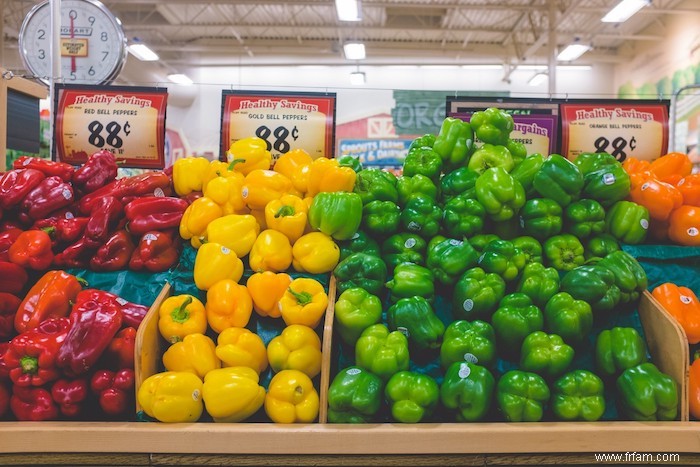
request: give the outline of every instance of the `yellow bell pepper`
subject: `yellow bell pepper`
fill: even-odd
[[[257,272],[266,271],[280,272],[288,269],[292,262],[292,247],[287,237],[280,232],[269,229],[261,232],[255,242],[250,252],[249,259],[249,263],[252,270]]]
[[[202,183],[202,191],[205,191],[209,182],[219,177],[229,178],[230,177],[237,179],[242,183],[244,176],[243,174],[234,170],[232,164],[218,160],[212,160],[210,163],[208,168],[204,175]]]
[[[180,372],[168,371],[153,375],[144,380],[137,393],[137,400],[147,415],[156,419],[161,422],[174,423],[196,422],[201,417],[203,410],[202,394],[203,384],[200,378],[190,372]]]
[[[308,208],[305,202],[299,197],[292,195],[284,195],[279,199],[270,201],[265,208],[265,216],[267,228],[276,230],[286,235],[289,240],[292,244],[303,235],[307,222],[308,214]]]
[[[305,374],[296,370],[283,370],[275,375],[270,382],[264,404],[266,413],[271,420],[276,423],[312,423],[318,415],[320,402],[318,393],[314,387],[311,379]]]
[[[221,367],[221,362],[216,353],[216,347],[212,339],[205,335],[200,333],[186,335],[183,340],[175,343],[168,348],[163,355],[162,359],[164,367],[169,371],[185,371],[193,373],[201,379],[210,371]]]
[[[246,176],[241,190],[242,196],[248,207],[254,210],[264,210],[267,203],[273,200],[281,198],[285,194],[298,194],[294,189],[291,182],[288,178],[281,174],[271,170],[254,170]]]
[[[267,225],[265,217],[265,213],[264,209],[249,209],[249,213],[255,218],[260,226],[261,230],[262,231],[267,230]]]
[[[243,182],[242,176],[240,177],[217,177],[210,181],[204,191],[204,196],[208,197],[220,206],[224,215],[247,212],[247,207],[241,193]]]
[[[252,312],[252,300],[245,286],[237,284],[237,280],[225,279],[214,284],[207,292],[207,299],[205,307],[208,324],[215,332],[220,333],[226,329],[232,327],[245,327],[249,322]]]
[[[178,342],[184,339],[187,335],[206,332],[207,322],[205,310],[204,306],[200,300],[193,296],[188,294],[181,294],[183,295],[172,296],[163,301],[159,309],[159,319],[158,324],[159,330],[164,339],[172,343]]]
[[[261,138],[255,137],[248,137],[236,141],[231,144],[228,153],[229,161],[233,166],[234,170],[246,175],[254,170],[261,169],[266,170],[270,169],[272,157],[270,153],[267,149],[267,142]]]
[[[210,161],[203,157],[187,157],[176,160],[173,165],[173,183],[175,191],[179,197],[185,196],[195,191],[201,191],[205,174],[209,167]]]
[[[306,272],[314,274],[320,274],[332,271],[338,263],[340,258],[340,250],[338,246],[331,237],[321,232],[312,232],[302,236],[295,242],[292,250],[293,258],[293,266],[296,271],[301,272]]]
[[[322,356],[321,349],[321,340],[314,330],[307,326],[294,324],[285,328],[280,335],[270,341],[267,348],[267,357],[274,372],[279,372],[283,370],[299,370],[312,379],[320,373]]]
[[[203,397],[207,412],[211,415],[215,422],[224,423],[233,423],[243,421],[257,412],[262,406],[265,400],[265,388],[259,385],[259,375],[252,369],[245,367],[230,367],[210,371],[205,378],[203,386]]]
[[[215,350],[217,357],[221,359],[225,367],[247,367],[255,370],[258,374],[265,370],[268,366],[267,354],[265,344],[259,336],[246,328],[240,327],[229,327],[221,332],[217,339],[217,345]]]
[[[210,222],[206,230],[205,234],[200,240],[204,243],[212,242],[217,243],[233,251],[239,259],[246,256],[250,251],[260,232],[260,226],[252,215],[242,215],[232,214],[221,217]]]
[[[295,189],[302,194],[306,193],[308,186],[309,168],[313,161],[310,155],[304,149],[293,149],[286,153],[281,155],[274,165],[274,170],[284,175],[291,180]]]
[[[201,290],[207,290],[221,280],[228,279],[238,282],[242,276],[243,272],[243,264],[234,251],[216,242],[209,242],[202,245],[198,250],[196,254],[194,266],[194,281],[196,286]]]
[[[308,219],[308,211],[313,203],[313,197],[308,197],[308,196],[302,199],[307,207],[307,220],[304,232],[304,234],[307,234],[313,232],[317,232],[317,230],[312,227]]]
[[[322,157],[313,161],[309,169],[308,189],[305,195],[313,197],[320,192],[334,192],[343,191],[352,192],[356,179],[356,174],[352,168],[348,167],[340,166],[337,160]]]
[[[277,318],[281,317],[281,313],[279,309],[279,301],[292,281],[292,277],[285,273],[276,273],[269,271],[266,271],[252,274],[247,281],[246,286],[252,298],[254,310],[261,316],[268,316],[272,318]]]
[[[283,319],[288,326],[294,324],[301,324],[314,329],[319,324],[325,313],[328,303],[328,297],[322,284],[314,279],[308,278],[298,278],[293,280],[280,300],[279,305],[281,314]]]
[[[204,232],[211,221],[222,216],[223,212],[222,208],[210,198],[204,196],[197,199],[188,206],[183,214],[179,227],[179,232],[181,237],[186,240],[203,235]]]

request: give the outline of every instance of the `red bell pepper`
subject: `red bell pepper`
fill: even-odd
[[[125,230],[120,230],[112,234],[112,235],[97,251],[91,259],[90,264],[91,269],[97,271],[114,271],[127,269],[128,264],[135,247],[130,234]]]
[[[53,400],[59,407],[61,414],[70,418],[76,418],[82,411],[88,396],[88,382],[86,378],[79,378],[73,379],[61,378],[53,383],[51,387],[51,395]]]
[[[114,303],[122,310],[122,324],[127,327],[132,327],[137,328],[149,310],[149,307],[131,302],[109,292],[96,289],[84,289],[75,298],[75,306],[78,306],[84,302],[90,301],[105,302],[109,301]]]
[[[107,150],[103,149],[92,154],[83,165],[75,170],[72,180],[73,184],[83,192],[88,193],[92,192],[104,186],[108,183],[116,179],[118,167],[114,154]]]
[[[32,229],[44,230],[49,234],[53,241],[55,247],[57,243],[69,243],[77,241],[84,233],[89,217],[75,217],[70,211],[66,211],[63,215],[54,216],[44,219],[37,220],[32,226]]]
[[[45,175],[40,171],[32,169],[26,169],[22,170],[12,170],[4,174],[0,180],[0,207],[7,209],[11,208],[20,204],[29,193],[33,190],[45,179]]]
[[[34,169],[40,171],[47,177],[56,176],[60,177],[64,181],[69,182],[72,180],[74,169],[72,165],[65,163],[42,158],[27,156],[21,156],[13,162],[13,169],[20,169],[24,168],[29,169]]]
[[[4,417],[7,413],[9,408],[10,402],[10,391],[7,383],[0,382],[0,418]]]
[[[54,265],[61,268],[87,268],[91,258],[94,254],[97,248],[83,236],[76,242],[66,247],[62,252],[54,256]]]
[[[94,247],[100,246],[107,238],[122,216],[124,207],[122,203],[114,197],[110,196],[105,196],[96,202],[85,229],[84,237],[89,244]]]
[[[164,230],[178,227],[182,218],[184,212],[188,206],[188,202],[183,199],[172,197],[145,197],[133,200],[126,206],[124,211],[128,222],[128,228],[131,233],[138,235],[142,235],[151,230]]]
[[[52,270],[44,274],[29,291],[20,305],[15,318],[15,328],[18,334],[37,327],[47,318],[59,318],[68,316],[72,303],[82,289],[81,280],[72,275],[60,270]]]
[[[112,416],[126,413],[129,408],[134,402],[134,390],[135,378],[133,369],[123,369],[116,372],[105,370],[97,370],[92,377],[90,386],[92,391],[98,398],[100,406],[105,413]]]
[[[117,333],[110,343],[105,353],[106,360],[109,368],[113,368],[118,370],[127,368],[134,369],[134,354],[137,329],[133,327],[126,327]]]
[[[72,204],[74,200],[74,193],[72,185],[68,182],[63,181],[60,177],[56,176],[44,178],[24,199],[21,205],[20,220],[26,222],[39,219],[44,218],[53,212]]]
[[[14,322],[16,313],[22,300],[16,296],[12,294],[4,292],[0,292],[0,339],[8,339],[15,335]]]
[[[178,259],[177,243],[172,232],[151,231],[143,235],[130,260],[129,267],[133,270],[140,270],[145,269],[151,272],[156,272],[165,271],[176,263]]]
[[[41,230],[29,230],[19,234],[16,240],[10,247],[8,251],[8,255],[11,262],[29,269],[38,270],[44,270],[48,269],[52,262],[54,257],[50,235],[46,232]]]
[[[61,373],[56,365],[58,353],[68,335],[71,324],[69,318],[52,318],[44,321],[36,328],[24,332],[13,338],[10,342],[10,346],[4,357],[5,364],[9,370],[9,377],[16,386],[41,386],[60,377]]]
[[[24,225],[17,220],[15,219],[7,219],[0,221],[0,233],[3,232],[13,229],[25,230],[24,229]]]
[[[195,200],[201,198],[204,194],[200,191],[194,191],[184,196],[182,199],[184,199],[187,201],[188,205],[192,204]]]
[[[79,201],[79,208],[82,213],[88,215],[93,212],[96,203],[102,198],[106,196],[113,196],[119,200],[124,204],[128,204],[134,197],[153,196],[163,196],[171,192],[170,184],[171,182],[169,177],[161,171],[152,171],[130,177],[122,178],[109,183],[93,192],[86,195]]]
[[[5,292],[15,294],[20,293],[24,288],[28,280],[28,276],[24,268],[11,262],[0,261],[0,292]]]
[[[18,237],[22,232],[22,230],[17,228],[11,228],[11,229],[4,231],[0,234],[0,261],[9,261],[9,255],[8,251],[11,245],[15,242]]]
[[[87,372],[97,361],[121,327],[122,323],[122,312],[116,303],[109,300],[89,300],[87,301],[76,302],[70,315],[71,328],[57,354],[57,364],[67,375],[76,376]]]
[[[10,347],[9,341],[5,342],[0,342],[0,381],[5,381],[9,380],[9,369],[5,361],[4,357]]]
[[[17,419],[21,421],[35,421],[54,420],[58,418],[59,412],[58,408],[51,396],[51,393],[46,389],[38,387],[24,387],[15,385],[13,388],[13,394],[10,400],[10,408]]]

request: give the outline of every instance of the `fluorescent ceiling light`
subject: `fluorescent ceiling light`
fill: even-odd
[[[170,81],[177,84],[188,86],[193,84],[193,82],[187,75],[183,74],[176,73],[174,74],[170,74],[167,76]]]
[[[472,64],[468,65],[462,65],[463,70],[464,69],[475,70],[500,70],[503,68],[502,65],[494,64]]]
[[[620,23],[624,22],[644,7],[651,4],[651,0],[623,0],[607,13],[601,20],[603,22]]]
[[[351,72],[350,75],[350,84],[353,85],[364,85],[366,82],[366,76],[364,72],[357,71],[355,72]]]
[[[128,51],[138,59],[142,61],[155,61],[159,60],[159,56],[152,50],[149,47],[142,43],[136,43],[128,46]]]
[[[572,61],[577,59],[586,52],[590,50],[591,46],[585,44],[577,43],[573,43],[569,45],[558,54],[557,59],[559,61]]]
[[[338,19],[341,21],[361,21],[360,0],[335,0],[335,4],[337,12]]]
[[[459,67],[456,65],[420,65],[420,68],[427,69],[443,70],[446,69],[456,69]]]
[[[547,80],[548,76],[546,73],[537,73],[531,77],[528,82],[529,86],[538,86],[542,84]]]
[[[365,59],[366,55],[365,50],[365,46],[363,43],[353,42],[345,43],[343,47],[344,49],[345,58],[349,60],[360,60]]]

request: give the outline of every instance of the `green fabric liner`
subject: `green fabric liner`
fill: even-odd
[[[692,289],[696,294],[700,293],[700,247],[689,247],[673,245],[625,245],[621,248],[637,259],[646,271],[649,282],[648,290],[652,290],[663,283],[670,282]]]

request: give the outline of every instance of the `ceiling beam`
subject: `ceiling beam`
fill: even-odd
[[[363,7],[386,8],[390,7],[427,9],[442,8],[456,8],[474,10],[500,11],[498,10],[522,11],[546,10],[546,6],[540,5],[526,5],[515,3],[498,3],[490,4],[459,2],[451,2],[435,4],[430,2],[399,2],[363,0]],[[267,0],[263,3],[271,5],[308,5],[333,8],[333,3],[315,0]],[[120,5],[134,5],[153,6],[153,2],[147,2],[143,0],[118,0],[120,1],[107,2],[112,10],[121,10]],[[168,0],[168,5],[201,5],[201,2],[189,0]],[[213,4],[231,4],[231,0],[207,0],[206,3]]]

